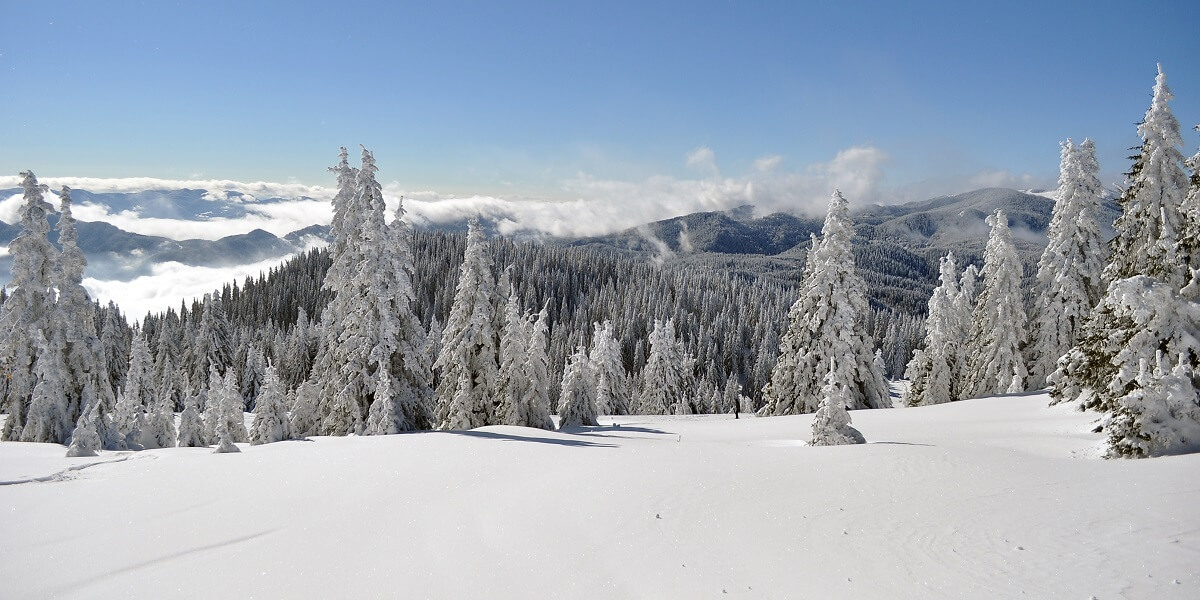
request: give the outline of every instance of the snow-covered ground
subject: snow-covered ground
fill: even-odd
[[[0,579],[4,598],[347,598],[351,597],[566,598],[1200,598],[1200,454],[1143,460],[1100,460],[1092,415],[1047,405],[1046,395],[975,399],[936,407],[853,412],[854,424],[871,442],[866,446],[807,447],[811,416],[732,420],[729,416],[617,418],[615,424],[563,433],[504,427],[377,437],[321,438],[242,448],[243,453],[216,455],[205,449],[168,449],[68,460],[59,445],[0,443]]]

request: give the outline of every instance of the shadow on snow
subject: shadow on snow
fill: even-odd
[[[616,447],[615,444],[598,443],[584,440],[577,440],[530,436],[521,436],[489,431],[468,430],[464,431],[459,430],[438,431],[437,433],[459,435],[487,439],[521,442],[527,442],[576,447]],[[564,433],[575,433],[569,430]]]

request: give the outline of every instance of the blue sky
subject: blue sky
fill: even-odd
[[[925,193],[964,191],[981,183],[1052,182],[1057,174],[1059,140],[1095,138],[1103,170],[1114,175],[1128,168],[1127,148],[1137,143],[1135,125],[1148,107],[1157,62],[1162,62],[1176,98],[1172,108],[1187,129],[1200,121],[1200,3],[1190,1],[985,3],[807,2],[359,2],[36,2],[0,1],[6,26],[0,40],[0,172],[8,175],[30,167],[43,176],[146,177],[332,184],[326,171],[341,145],[365,144],[376,152],[383,180],[449,194],[566,198],[588,193],[578,181],[635,182],[735,177],[760,169],[802,173],[829,167],[841,151],[867,148],[873,200],[910,199]],[[1188,131],[1185,154],[1195,153],[1200,136]]]

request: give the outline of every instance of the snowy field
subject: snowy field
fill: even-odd
[[[243,448],[240,454],[216,455],[205,449],[168,449],[67,460],[62,446],[0,442],[0,579],[4,598],[938,598],[1200,598],[1200,454],[1135,461],[1098,459],[1100,435],[1090,433],[1094,416],[1047,405],[1046,395],[981,399],[931,407],[853,412],[854,423],[871,442],[866,446],[808,447],[810,416],[733,420],[729,417],[621,417],[603,426],[562,433],[508,427],[377,437],[323,438]]]

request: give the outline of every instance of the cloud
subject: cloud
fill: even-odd
[[[103,304],[113,300],[130,320],[139,320],[149,312],[157,313],[170,308],[178,308],[182,301],[190,302],[193,298],[198,298],[231,281],[242,281],[248,276],[255,277],[287,260],[290,256],[240,266],[220,268],[188,266],[175,262],[162,263],[153,266],[151,274],[135,278],[129,281],[113,280],[101,280],[88,277],[82,281],[92,298],[97,299]]]
[[[702,146],[695,149],[688,154],[686,158],[686,166],[696,169],[713,177],[719,177],[720,173],[716,163],[715,153],[712,149],[706,146]]]
[[[770,155],[768,156],[760,157],[753,162],[752,167],[754,171],[766,173],[773,171],[782,163],[783,157],[776,155]]]
[[[174,219],[145,217],[132,210],[121,211],[116,213],[109,212],[107,207],[90,203],[82,203],[75,206],[72,211],[77,219],[85,221],[103,221],[127,231],[144,235],[164,237],[177,240],[190,239],[215,240],[232,235],[247,233],[256,229],[262,229],[281,237],[294,231],[313,225],[328,225],[332,218],[332,206],[328,201],[306,200],[287,200],[246,206],[247,214],[236,218],[213,218],[205,220]],[[0,216],[4,212],[5,205],[0,202]]]
[[[254,197],[267,197],[296,198],[304,196],[329,201],[336,192],[335,188],[294,183],[252,182],[241,182],[229,180],[176,180],[152,178],[99,178],[77,177],[45,177],[38,179],[40,183],[46,184],[53,190],[58,190],[63,185],[96,193],[119,192],[136,192],[150,190],[167,190],[188,189],[207,190],[212,194],[234,191]],[[0,176],[0,189],[20,187],[21,182],[20,176]]]
[[[968,178],[968,184],[972,189],[985,188],[997,188],[1030,189],[1039,185],[1040,180],[1029,174],[1017,174],[1003,170],[993,170],[979,173]]]

